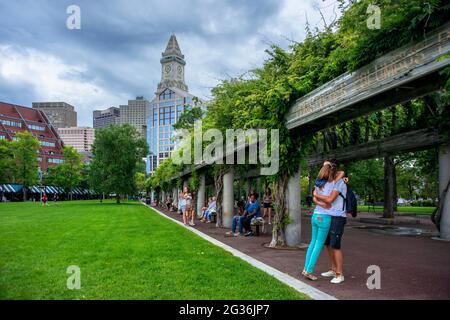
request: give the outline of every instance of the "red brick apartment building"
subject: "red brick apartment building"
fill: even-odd
[[[17,132],[28,131],[32,133],[40,142],[40,148],[38,157],[41,170],[45,173],[49,167],[59,164],[63,161],[63,156],[62,152],[63,142],[59,136],[57,131],[51,124],[44,112],[26,107],[0,102],[0,139],[14,140]]]

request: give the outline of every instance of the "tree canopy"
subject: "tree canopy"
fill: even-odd
[[[40,145],[39,141],[28,131],[24,131],[16,134],[17,139],[11,143],[15,167],[15,181],[23,185],[23,198],[25,202],[27,199],[27,187],[37,184],[39,179],[38,176],[38,170],[39,166],[38,161],[38,153]]]
[[[82,157],[75,148],[68,146],[63,147],[64,162],[56,167],[50,168],[48,174],[46,178],[47,182],[51,183],[57,186],[64,188],[69,194],[72,199],[72,193],[74,188],[78,187],[82,180],[83,165],[82,161]]]
[[[94,157],[90,165],[90,183],[93,189],[101,193],[115,193],[118,204],[120,201],[120,195],[132,195],[137,193],[136,179],[135,178],[143,158],[146,156],[148,147],[146,142],[133,126],[126,124],[124,125],[114,125],[101,129],[96,132],[96,138],[93,145],[93,153]]]

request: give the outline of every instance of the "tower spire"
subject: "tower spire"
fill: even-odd
[[[176,56],[181,58],[184,59],[184,55],[182,53],[177,40],[175,33],[172,33],[169,40],[165,50],[163,54],[161,55],[164,57],[172,56]]]
[[[158,86],[158,91],[156,92],[161,92],[167,88],[175,87],[180,89],[184,91],[188,91],[188,88],[185,82],[184,70],[186,63],[175,34],[176,33],[172,33],[170,37],[165,50],[162,54],[161,63],[162,68],[161,81]]]

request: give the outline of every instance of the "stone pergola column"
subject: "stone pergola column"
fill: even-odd
[[[441,196],[446,188],[450,178],[450,144],[440,146],[439,153],[439,195]],[[444,240],[450,240],[450,190],[447,190],[447,194],[443,203],[440,225],[440,238]]]
[[[173,201],[173,205],[177,207],[178,209],[178,191],[176,187],[175,188],[174,187],[172,191],[173,195],[172,197]]]
[[[301,173],[300,169],[294,176],[289,179],[287,187],[286,198],[286,202],[290,223],[286,227],[286,241],[288,246],[299,246],[301,243],[301,189],[300,187]]]
[[[152,188],[151,193],[151,204],[153,204],[155,199],[155,192]]]
[[[234,192],[233,188],[234,180],[234,173],[232,168],[230,171],[226,173],[223,177],[223,202],[222,206],[223,214],[223,226],[226,228],[231,228],[232,224],[232,220],[234,215]]]
[[[205,201],[206,187],[206,177],[204,173],[201,173],[199,177],[200,183],[199,188],[197,194],[197,216],[199,219],[202,215],[202,211],[201,210],[204,205]]]

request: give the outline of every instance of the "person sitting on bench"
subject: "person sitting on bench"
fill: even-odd
[[[204,222],[210,223],[211,221],[211,216],[212,212],[216,210],[217,206],[216,200],[215,197],[212,197],[210,202],[209,203],[208,207],[204,211],[204,213],[201,221]]]
[[[173,201],[171,197],[172,196],[167,196],[165,203],[167,208],[167,210],[169,210],[170,212],[172,205]]]
[[[209,207],[212,201],[212,197],[208,198],[208,201],[206,206],[201,208],[202,216],[201,221],[204,222],[206,222],[206,214],[205,214]]]
[[[257,193],[253,192],[250,196],[250,202],[244,213],[244,214],[240,219],[239,231],[241,235],[242,234],[246,231],[245,235],[246,237],[253,236],[253,233],[251,229],[251,223],[252,219],[256,218],[261,217],[261,209],[260,205],[258,201],[258,197]]]
[[[245,198],[243,195],[238,202],[237,200],[238,216],[242,216],[243,215],[246,208],[247,202],[246,204]]]
[[[244,214],[246,210],[250,204],[250,202],[246,203],[244,197],[243,195],[239,201],[237,201],[237,214],[233,216],[232,225],[232,230],[227,232],[226,235],[230,235],[236,237],[243,234],[241,234],[237,232],[236,231],[237,228],[241,229],[240,226],[240,219]]]

